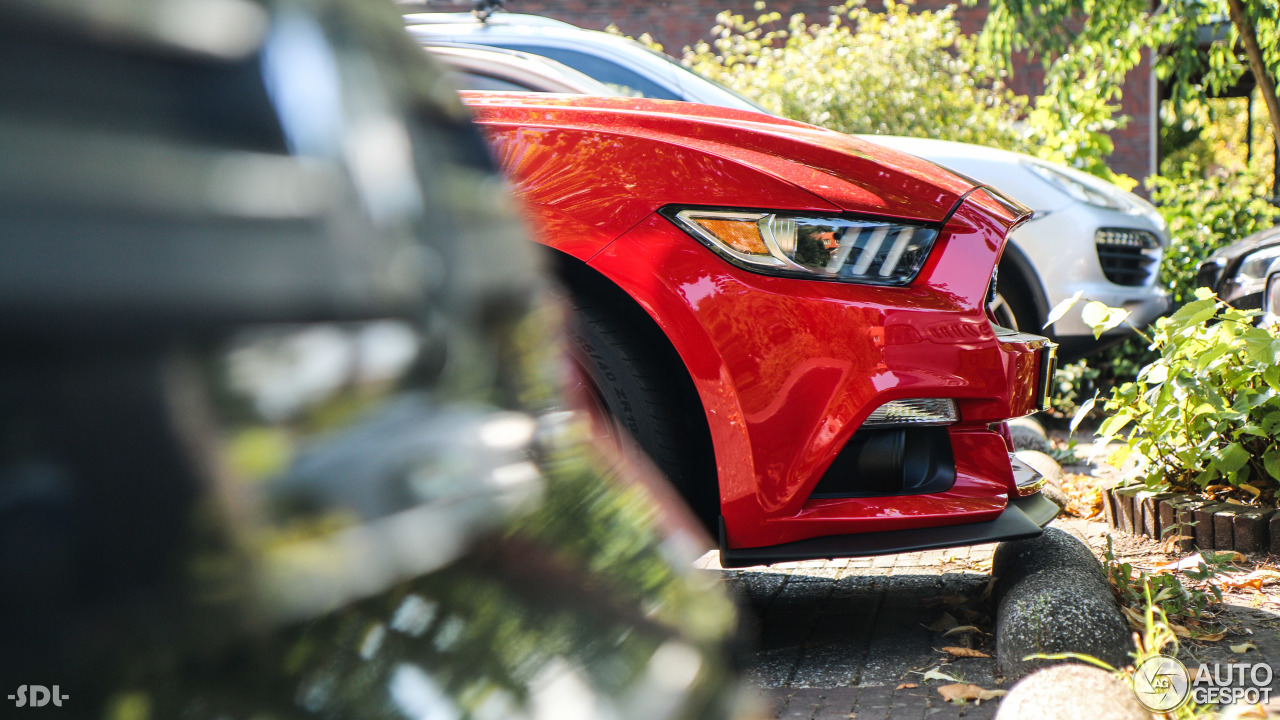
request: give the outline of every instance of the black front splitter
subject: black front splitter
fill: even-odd
[[[731,568],[808,560],[871,556],[978,544],[1035,537],[1060,512],[1057,505],[1038,493],[1028,497],[1012,499],[1002,513],[992,521],[949,526],[821,537],[773,546],[741,549],[727,549],[723,520],[720,525],[720,563],[722,567]]]

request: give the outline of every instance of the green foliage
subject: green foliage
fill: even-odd
[[[1055,371],[1054,382],[1055,391],[1051,398],[1051,407],[1056,414],[1068,417],[1073,416],[1087,397],[1091,395],[1093,387],[1099,375],[1099,371],[1084,361],[1079,361],[1059,366]]]
[[[1280,211],[1267,201],[1269,191],[1266,180],[1249,172],[1204,176],[1192,164],[1184,164],[1172,175],[1153,176],[1146,181],[1153,200],[1158,206],[1168,225],[1170,244],[1162,266],[1161,282],[1171,293],[1175,306],[1190,300],[1196,287],[1195,279],[1199,264],[1216,249],[1256,231],[1272,226],[1280,215]]]
[[[991,0],[987,23],[979,39],[979,47],[1001,69],[1009,67],[1014,51],[1025,51],[1040,59],[1045,67],[1046,97],[1054,98],[1056,106],[1068,109],[1073,123],[1077,115],[1087,122],[1104,116],[1094,106],[1119,100],[1127,74],[1142,62],[1144,53],[1155,57],[1158,77],[1171,82],[1171,100],[1175,116],[1186,102],[1201,100],[1236,84],[1247,68],[1235,54],[1240,45],[1240,27],[1221,21],[1228,16],[1227,0],[1172,0],[1154,5],[1144,0]],[[1275,0],[1244,0],[1245,22],[1257,34],[1268,75],[1274,79],[1280,70],[1280,8]],[[1102,147],[1086,147],[1074,160],[1088,164],[1106,157]],[[1203,31],[1210,32],[1208,50],[1202,50]],[[1086,108],[1081,115],[1075,108]]]
[[[1153,325],[1150,340],[1161,356],[1141,371],[1136,380],[1114,388],[1104,407],[1112,414],[1098,429],[1103,444],[1128,431],[1125,444],[1108,458],[1109,464],[1126,468],[1125,475],[1154,489],[1193,491],[1216,485],[1233,490],[1240,498],[1273,508],[1280,485],[1280,365],[1280,342],[1272,331],[1251,325],[1251,314],[1227,306],[1205,289],[1196,291],[1194,300]]]
[[[1150,606],[1158,609],[1166,619],[1200,619],[1217,604],[1222,602],[1222,590],[1211,582],[1202,587],[1186,587],[1175,571],[1169,571],[1152,574],[1135,569],[1132,564],[1117,560],[1109,535],[1103,558],[1103,568],[1123,607],[1135,610]],[[1233,557],[1233,553],[1218,555],[1208,551],[1202,555],[1197,568],[1186,572],[1188,579],[1197,582],[1208,581],[1218,574],[1229,571],[1229,563]]]
[[[936,12],[910,12],[909,6],[888,1],[883,13],[870,11],[860,2],[850,2],[834,9],[826,25],[806,24],[803,14],[792,15],[784,27],[780,13],[767,13],[752,21],[727,12],[718,15],[713,44],[701,43],[685,51],[684,63],[696,71],[731,88],[787,117],[845,132],[930,137],[1025,150],[1029,140],[1016,124],[1028,101],[1004,88],[992,68],[979,61],[971,40],[960,31],[951,6]]]
[[[1168,290],[1175,307],[1193,299],[1197,285],[1196,276],[1200,263],[1215,250],[1259,230],[1272,226],[1280,216],[1280,211],[1268,201],[1268,173],[1239,170],[1234,173],[1203,175],[1196,164],[1184,163],[1176,167],[1167,167],[1165,175],[1148,177],[1147,186],[1168,226],[1169,245],[1161,267],[1160,285]],[[1110,387],[1135,380],[1141,368],[1156,360],[1159,355],[1144,338],[1134,336],[1089,359],[1088,366],[1098,371],[1092,378],[1094,387]],[[1087,387],[1077,392],[1088,393]]]

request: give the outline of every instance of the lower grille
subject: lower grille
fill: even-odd
[[[1107,279],[1114,284],[1129,286],[1142,286],[1148,284],[1157,268],[1157,257],[1151,252],[1159,248],[1159,240],[1155,234],[1144,230],[1109,228],[1098,229],[1095,235],[1096,248],[1101,267]]]

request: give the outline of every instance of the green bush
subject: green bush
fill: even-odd
[[[849,133],[904,135],[945,139],[1024,150],[1029,145],[1017,122],[1027,106],[1027,99],[1006,90],[990,67],[982,64],[969,37],[961,33],[951,6],[936,12],[909,12],[909,6],[889,1],[883,13],[872,12],[856,1],[834,8],[826,25],[806,25],[804,15],[792,15],[783,27],[780,13],[766,13],[754,21],[726,12],[717,15],[713,44],[703,42],[685,50],[683,64],[787,117]]]
[[[1157,204],[1168,225],[1170,244],[1162,266],[1161,283],[1170,291],[1175,307],[1190,300],[1196,288],[1196,274],[1200,262],[1217,249],[1254,232],[1274,225],[1280,211],[1268,202],[1269,190],[1267,180],[1250,172],[1203,175],[1198,166],[1188,163],[1174,169],[1176,174],[1153,176],[1147,182],[1153,202]]]
[[[1186,163],[1165,170],[1176,174],[1150,177],[1146,184],[1168,226],[1170,244],[1161,267],[1160,285],[1169,291],[1174,308],[1192,299],[1197,286],[1196,277],[1200,263],[1215,250],[1261,229],[1272,226],[1280,215],[1280,211],[1268,202],[1268,182],[1258,174],[1244,171],[1204,176],[1197,165]],[[1096,380],[1099,387],[1109,387],[1134,380],[1139,370],[1159,356],[1146,339],[1133,337],[1088,359],[1089,366],[1099,371]]]
[[[1229,307],[1203,288],[1194,292],[1194,299],[1169,317],[1157,320],[1148,339],[1159,353],[1159,359],[1142,369],[1135,381],[1118,385],[1104,404],[1111,416],[1097,430],[1105,444],[1128,429],[1126,443],[1107,460],[1118,468],[1130,461],[1124,475],[1157,490],[1198,491],[1219,484],[1238,497],[1274,507],[1280,478],[1280,341],[1272,331],[1251,325],[1252,314]]]

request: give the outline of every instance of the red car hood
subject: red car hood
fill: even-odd
[[[596,131],[691,147],[763,173],[808,191],[845,211],[931,222],[943,222],[963,196],[975,187],[971,182],[925,160],[829,130],[768,115],[685,102],[617,97],[569,96],[522,93],[463,93],[463,98],[484,121]]]

